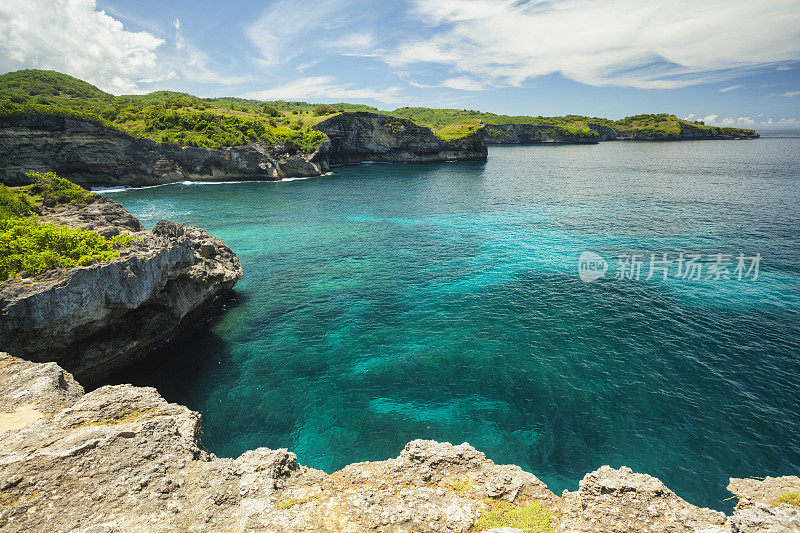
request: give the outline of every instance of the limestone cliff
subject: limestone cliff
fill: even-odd
[[[469,531],[579,533],[613,532],[618,533],[784,533],[800,531],[800,508],[775,501],[784,490],[800,491],[800,478],[732,479],[729,488],[740,500],[733,516],[688,504],[654,477],[605,466],[585,476],[577,491],[554,495],[538,477],[512,465],[497,465],[467,443],[458,445],[419,440],[408,443],[396,459],[353,464],[331,475],[299,464],[295,455],[286,449],[255,448],[234,459],[217,458],[202,447],[200,414],[164,400],[154,389],[120,385],[102,387],[86,394],[73,377],[54,363],[33,363],[0,353],[0,530],[12,532],[161,532],[165,531],[362,532],[465,532]]]
[[[486,144],[540,144],[544,143],[567,144],[595,144],[603,141],[626,140],[656,140],[660,141],[753,139],[759,137],[758,133],[746,134],[740,130],[729,128],[707,128],[683,121],[676,121],[677,126],[674,132],[666,135],[653,132],[645,129],[614,127],[601,123],[589,122],[588,127],[592,134],[584,134],[570,133],[556,126],[525,124],[487,124],[483,127],[486,131],[485,140]]]
[[[760,138],[759,134],[753,132],[748,134],[734,128],[704,128],[681,120],[678,124],[678,132],[665,136],[656,135],[642,130],[635,130],[615,129],[603,124],[589,122],[588,127],[598,134],[600,141],[631,140],[717,140],[753,139]]]
[[[598,136],[593,135],[589,136],[566,133],[555,127],[546,125],[520,124],[488,124],[484,126],[486,133],[485,139],[487,144],[528,144],[551,143],[576,144],[596,144],[599,140]]]
[[[336,115],[319,123],[316,128],[327,135],[331,141],[330,164],[356,163],[366,161],[395,162],[439,162],[463,160],[484,160],[488,157],[482,128],[464,138],[446,141],[435,135],[430,128],[417,125],[409,120],[375,113],[363,112],[349,112]]]
[[[223,242],[200,229],[162,220],[149,232],[118,203],[92,194],[88,204],[65,204],[43,209],[40,221],[93,229],[106,236],[124,232],[131,233],[134,239],[130,247],[121,251],[121,256],[111,261],[88,266],[48,271],[38,276],[14,279],[0,285],[0,348],[35,361],[55,361],[83,379],[93,382],[138,357],[190,325],[216,297],[230,290],[243,274],[238,259]]]
[[[103,186],[141,186],[169,183],[184,180],[276,180],[291,176],[317,176],[328,170],[328,157],[329,144],[326,139],[313,154],[300,153],[292,144],[272,145],[266,142],[217,150],[171,145],[133,137],[119,131],[89,122],[61,117],[32,116],[0,122],[0,175],[8,186],[26,184],[25,173],[30,170],[53,171],[84,187]]]

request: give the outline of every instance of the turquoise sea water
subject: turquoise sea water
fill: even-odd
[[[499,463],[516,463],[540,477],[556,492],[576,488],[581,476],[605,463],[655,475],[691,503],[728,510],[727,477],[800,474],[800,138],[765,138],[755,141],[605,143],[594,146],[492,146],[487,163],[377,164],[337,168],[329,177],[273,183],[181,184],[111,193],[149,227],[162,218],[197,225],[224,239],[240,257],[245,273],[225,311],[191,339],[172,343],[116,380],[156,386],[169,399],[202,412],[205,446],[219,456],[236,456],[258,446],[290,448],[302,463],[331,472],[351,462],[395,457],[407,441],[417,438],[470,443]],[[725,254],[749,256],[762,255],[758,278],[719,280],[645,279],[650,253],[680,253]],[[584,249],[599,253],[612,265],[607,277],[588,284],[578,278],[577,259]],[[641,279],[614,279],[617,256],[634,253],[645,256]]]

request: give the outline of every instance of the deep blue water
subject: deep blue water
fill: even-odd
[[[351,462],[395,457],[407,441],[418,438],[471,443],[498,463],[516,463],[543,479],[555,492],[576,488],[580,477],[606,463],[655,475],[692,503],[728,510],[727,477],[799,474],[800,459],[800,137],[755,140],[666,143],[624,142],[585,146],[494,146],[486,163],[364,165],[340,168],[327,177],[276,183],[181,184],[111,193],[150,228],[161,217],[200,226],[225,240],[241,259],[245,272],[226,311],[190,340],[175,342],[118,379],[156,386],[170,400],[203,412],[205,446],[220,456],[236,456],[256,446],[287,447],[305,464],[331,472]],[[712,254],[732,254],[731,274],[738,254],[762,256],[758,279],[681,280],[672,272],[645,280],[651,252],[677,259],[679,253],[702,253],[705,279]],[[589,284],[578,279],[577,260],[584,249],[598,253],[612,264],[606,277]],[[641,279],[615,279],[617,256],[634,253],[645,257]]]

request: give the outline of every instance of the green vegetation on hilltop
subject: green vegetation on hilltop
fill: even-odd
[[[699,121],[692,122],[667,114],[642,114],[624,118],[615,122],[604,119],[593,119],[593,122],[603,125],[607,125],[619,133],[624,134],[635,134],[647,136],[656,139],[678,139],[683,128],[689,127],[711,135],[746,136],[750,136],[755,134],[754,130],[739,128],[708,126]]]
[[[691,128],[710,135],[751,136],[755,134],[753,130],[738,128],[708,126],[700,122],[690,122],[669,114],[644,114],[627,117],[617,121],[604,118],[569,115],[559,117],[498,115],[471,110],[420,108],[416,107],[404,107],[391,112],[392,115],[409,119],[417,123],[430,127],[435,131],[445,131],[458,125],[475,127],[480,124],[525,124],[552,127],[555,133],[591,138],[598,138],[598,133],[592,128],[603,127],[611,129],[619,136],[633,136],[643,138],[668,140],[680,138],[682,129]]]
[[[116,97],[73,77],[50,71],[24,70],[0,75],[0,120],[21,116],[39,115],[72,117],[115,128],[135,136],[166,143],[215,149],[227,146],[237,146],[259,141],[268,141],[273,143],[292,142],[305,152],[313,151],[324,138],[323,134],[311,129],[312,121],[304,120],[304,116],[268,116],[260,112],[263,102],[234,99],[202,99],[184,93],[160,91],[145,95],[123,96]],[[313,112],[307,111],[308,118]]]
[[[0,120],[31,115],[68,116],[112,127],[135,136],[166,143],[215,149],[261,141],[276,143],[292,142],[305,152],[313,151],[326,136],[312,127],[338,112],[372,112],[407,119],[430,128],[443,139],[449,140],[468,136],[483,125],[526,124],[550,127],[553,133],[596,140],[600,136],[596,130],[608,128],[621,137],[670,140],[680,138],[681,132],[689,129],[701,134],[727,136],[752,136],[755,132],[746,129],[714,127],[664,114],[637,115],[616,121],[603,118],[570,115],[559,117],[501,115],[470,110],[405,107],[385,112],[369,105],[344,103],[324,104],[282,100],[266,101],[234,97],[202,98],[176,91],[158,91],[143,95],[113,96],[79,79],[52,71],[23,70],[0,75]]]
[[[37,205],[43,203],[78,203],[92,200],[92,194],[78,186],[52,173],[43,174],[31,172],[27,175],[34,182],[26,187],[10,188],[0,184],[0,282],[15,277],[24,271],[29,275],[35,275],[53,268],[89,265],[99,261],[106,261],[118,256],[121,249],[130,245],[132,238],[128,233],[109,238],[104,237],[93,231],[41,223],[36,220]]]

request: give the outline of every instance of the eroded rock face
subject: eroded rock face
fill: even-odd
[[[761,480],[750,478],[746,479],[732,478],[727,488],[738,498],[735,515],[732,519],[732,530],[736,533],[750,533],[754,532],[773,533],[793,533],[800,532],[800,508],[787,504],[779,504],[779,496],[788,492],[800,494],[800,476],[784,476],[782,477],[767,477]]]
[[[291,145],[275,145],[260,143],[217,150],[170,145],[132,137],[124,133],[88,122],[69,118],[35,116],[0,122],[0,173],[8,185],[26,185],[25,173],[30,170],[53,171],[84,187],[105,186],[140,186],[161,184],[187,180],[213,181],[240,180],[276,180],[292,176],[317,176],[328,170],[329,141],[325,140],[313,154],[303,154]]]
[[[775,478],[781,481],[732,480],[733,489],[742,499],[733,517],[687,504],[655,478],[626,469],[603,467],[585,477],[578,490],[557,498],[537,477],[512,465],[497,465],[466,443],[459,445],[420,440],[410,442],[396,459],[352,464],[330,475],[298,464],[296,455],[285,449],[258,448],[233,459],[217,458],[202,447],[200,415],[180,405],[168,403],[152,388],[127,385],[105,386],[86,394],[72,376],[53,363],[34,363],[0,353],[0,530],[14,532],[30,531],[141,532],[181,531],[350,532],[476,532],[480,517],[498,505],[539,506],[551,513],[551,532],[698,532],[797,532],[796,509],[784,504],[774,508],[768,500],[775,491],[796,487],[797,478]],[[500,524],[496,530],[506,533],[524,531],[513,524]]]
[[[391,162],[438,162],[468,160],[486,160],[487,152],[482,129],[466,137],[450,141],[445,141],[434,134],[429,128],[417,125],[409,120],[368,112],[357,112],[353,113],[341,113],[319,123],[315,128],[329,136],[331,144],[330,164],[344,164],[368,161]]]
[[[199,316],[216,297],[230,290],[243,274],[238,259],[225,243],[200,229],[162,220],[149,232],[118,203],[105,198],[98,198],[88,205],[65,205],[44,209],[41,219],[46,222],[93,229],[107,236],[128,231],[135,240],[118,258],[105,263],[47,272],[35,278],[16,279],[0,285],[0,348],[35,361],[55,361],[88,382],[95,382],[115,369],[125,365],[177,333]]]
[[[565,492],[562,525],[564,531],[589,533],[599,531],[621,533],[633,531],[672,532],[676,533],[691,532],[720,533],[730,531],[726,514],[708,509],[701,509],[686,502],[670,490],[658,479],[648,475],[635,473],[629,468],[614,469],[608,466],[604,466],[594,472],[587,474],[579,484],[579,491]]]

